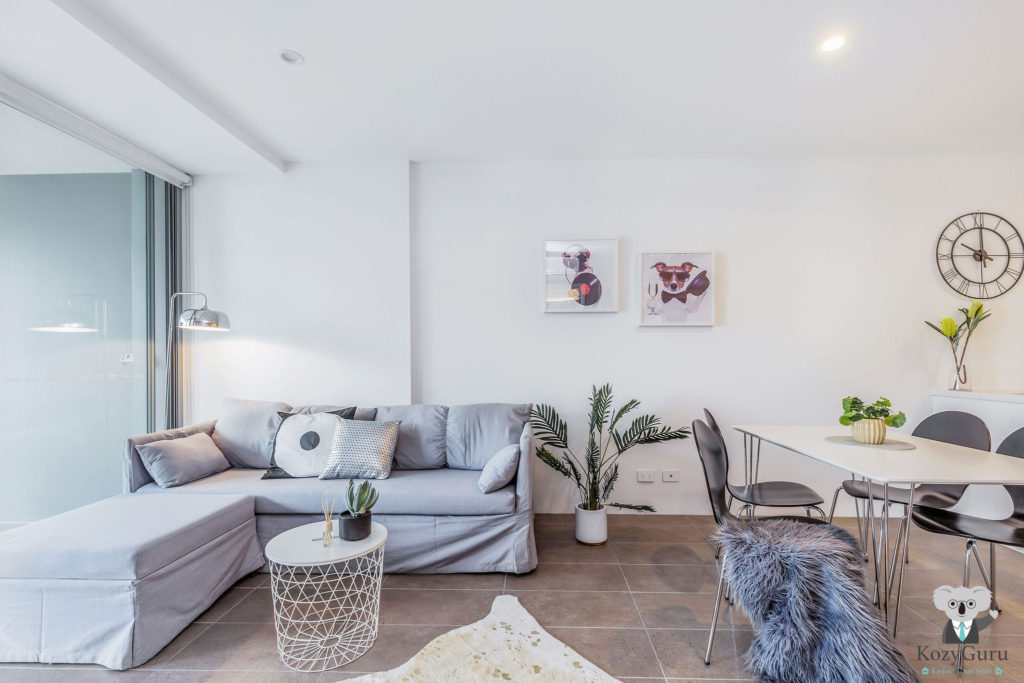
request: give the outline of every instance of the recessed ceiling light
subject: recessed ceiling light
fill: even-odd
[[[286,49],[281,51],[280,58],[286,63],[290,65],[300,65],[305,61],[303,55],[298,52],[293,50]]]
[[[821,46],[821,49],[826,52],[832,52],[837,50],[844,46],[846,42],[846,38],[843,36],[833,36],[824,41]]]

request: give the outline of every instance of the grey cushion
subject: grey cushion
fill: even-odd
[[[445,456],[445,443],[447,407],[434,405],[407,405],[381,407],[377,408],[376,421],[401,421],[399,437],[394,460],[394,469],[427,469],[444,467],[446,463]]]
[[[215,426],[213,436],[214,442],[233,466],[265,469],[269,467],[272,455],[274,438],[282,419],[279,412],[290,412],[290,406],[284,403],[225,398],[222,413]]]
[[[482,470],[492,456],[499,450],[509,444],[518,443],[530,413],[530,406],[526,404],[504,404],[492,403],[452,406],[448,411],[446,446],[446,462],[449,467],[461,469]]]
[[[177,486],[228,469],[230,464],[208,434],[200,432],[186,437],[153,442],[148,444],[138,446],[137,450],[146,469],[157,484],[164,488]]]
[[[442,468],[427,470],[393,470],[389,478],[372,483],[381,496],[373,511],[375,515],[424,515],[453,516],[510,514],[515,511],[515,484],[490,494],[482,494],[477,487],[480,472]],[[245,493],[254,496],[257,514],[323,514],[319,503],[322,497],[337,498],[336,509],[343,509],[347,479],[323,480],[313,478],[261,480],[262,472],[233,468],[207,478],[172,489],[162,489],[154,484],[145,485],[137,492],[167,496],[196,493]]]
[[[391,472],[393,458],[398,439],[400,423],[396,421],[386,422],[339,419],[326,464],[319,476],[320,479],[358,478],[363,479],[386,479]]]
[[[511,444],[499,450],[487,463],[481,472],[478,482],[478,488],[483,493],[488,494],[502,488],[507,485],[514,479],[518,466],[520,452],[518,444]]]
[[[0,578],[63,579],[141,579],[198,549],[254,517],[253,498],[241,495],[221,496],[196,496],[177,493],[183,489],[161,489],[154,484],[147,484],[156,491],[166,491],[166,495],[152,496],[129,494],[117,496],[5,532],[0,535]],[[258,478],[261,473],[249,471]],[[229,471],[214,476],[225,476]]]

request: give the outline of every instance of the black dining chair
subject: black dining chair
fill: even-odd
[[[733,499],[740,501],[742,505],[738,512],[741,517],[744,513],[752,519],[756,507],[775,507],[779,508],[796,507],[817,511],[821,518],[825,520],[825,513],[820,506],[824,501],[820,495],[808,486],[796,482],[784,481],[750,482],[742,486],[736,486],[727,482],[727,490]],[[728,460],[728,452],[723,433],[714,417],[708,410],[704,409],[708,426],[719,443],[725,458]]]
[[[916,526],[929,532],[966,538],[963,571],[963,586],[969,586],[972,556],[975,561],[987,586],[992,593],[992,609],[1000,610],[996,599],[995,550],[997,545],[1024,547],[1024,486],[1004,486],[1013,503],[1013,512],[1008,518],[1001,520],[984,519],[946,509],[939,509],[915,504],[912,513],[912,518]],[[1020,428],[1004,439],[996,451],[1001,454],[1024,459],[1024,428]],[[989,572],[985,567],[977,547],[979,541],[988,542],[990,546]],[[959,648],[957,664],[959,670],[962,661],[963,644]]]
[[[766,519],[788,519],[811,524],[825,524],[825,520],[807,516],[783,516],[742,520],[731,512],[727,498],[728,480],[728,460],[723,443],[711,428],[703,421],[695,420],[691,426],[704,474],[713,516],[717,526],[730,522],[757,523]],[[720,577],[705,658],[705,664],[710,664],[710,657],[722,600],[726,585],[724,573],[719,567]]]
[[[930,416],[920,423],[912,433],[918,437],[988,451],[991,447],[991,438],[988,428],[983,420],[969,413],[958,411],[943,411]],[[884,499],[883,485],[853,479],[843,481],[835,491],[828,519],[831,523],[839,494],[842,490],[855,499],[858,529],[866,562],[867,558],[868,519],[866,509],[869,498],[877,502]],[[917,485],[915,492],[915,505],[944,509],[954,506],[966,489],[966,485],[950,484]],[[891,504],[903,504],[904,514],[899,523],[891,566],[895,565],[896,550],[908,524],[907,507],[910,502],[910,489],[889,487],[889,500]],[[862,519],[858,501],[864,501],[865,513]],[[890,570],[889,587],[892,583],[893,572]]]

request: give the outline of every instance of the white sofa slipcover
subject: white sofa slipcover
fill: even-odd
[[[256,531],[253,499],[249,496],[207,495],[151,496],[120,495],[0,534],[0,662],[94,663],[118,670],[138,666],[154,656],[235,582],[264,564]]]

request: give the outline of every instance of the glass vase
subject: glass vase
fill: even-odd
[[[950,374],[950,390],[955,391],[971,391],[971,376],[968,372],[967,364],[964,361],[954,366]]]

